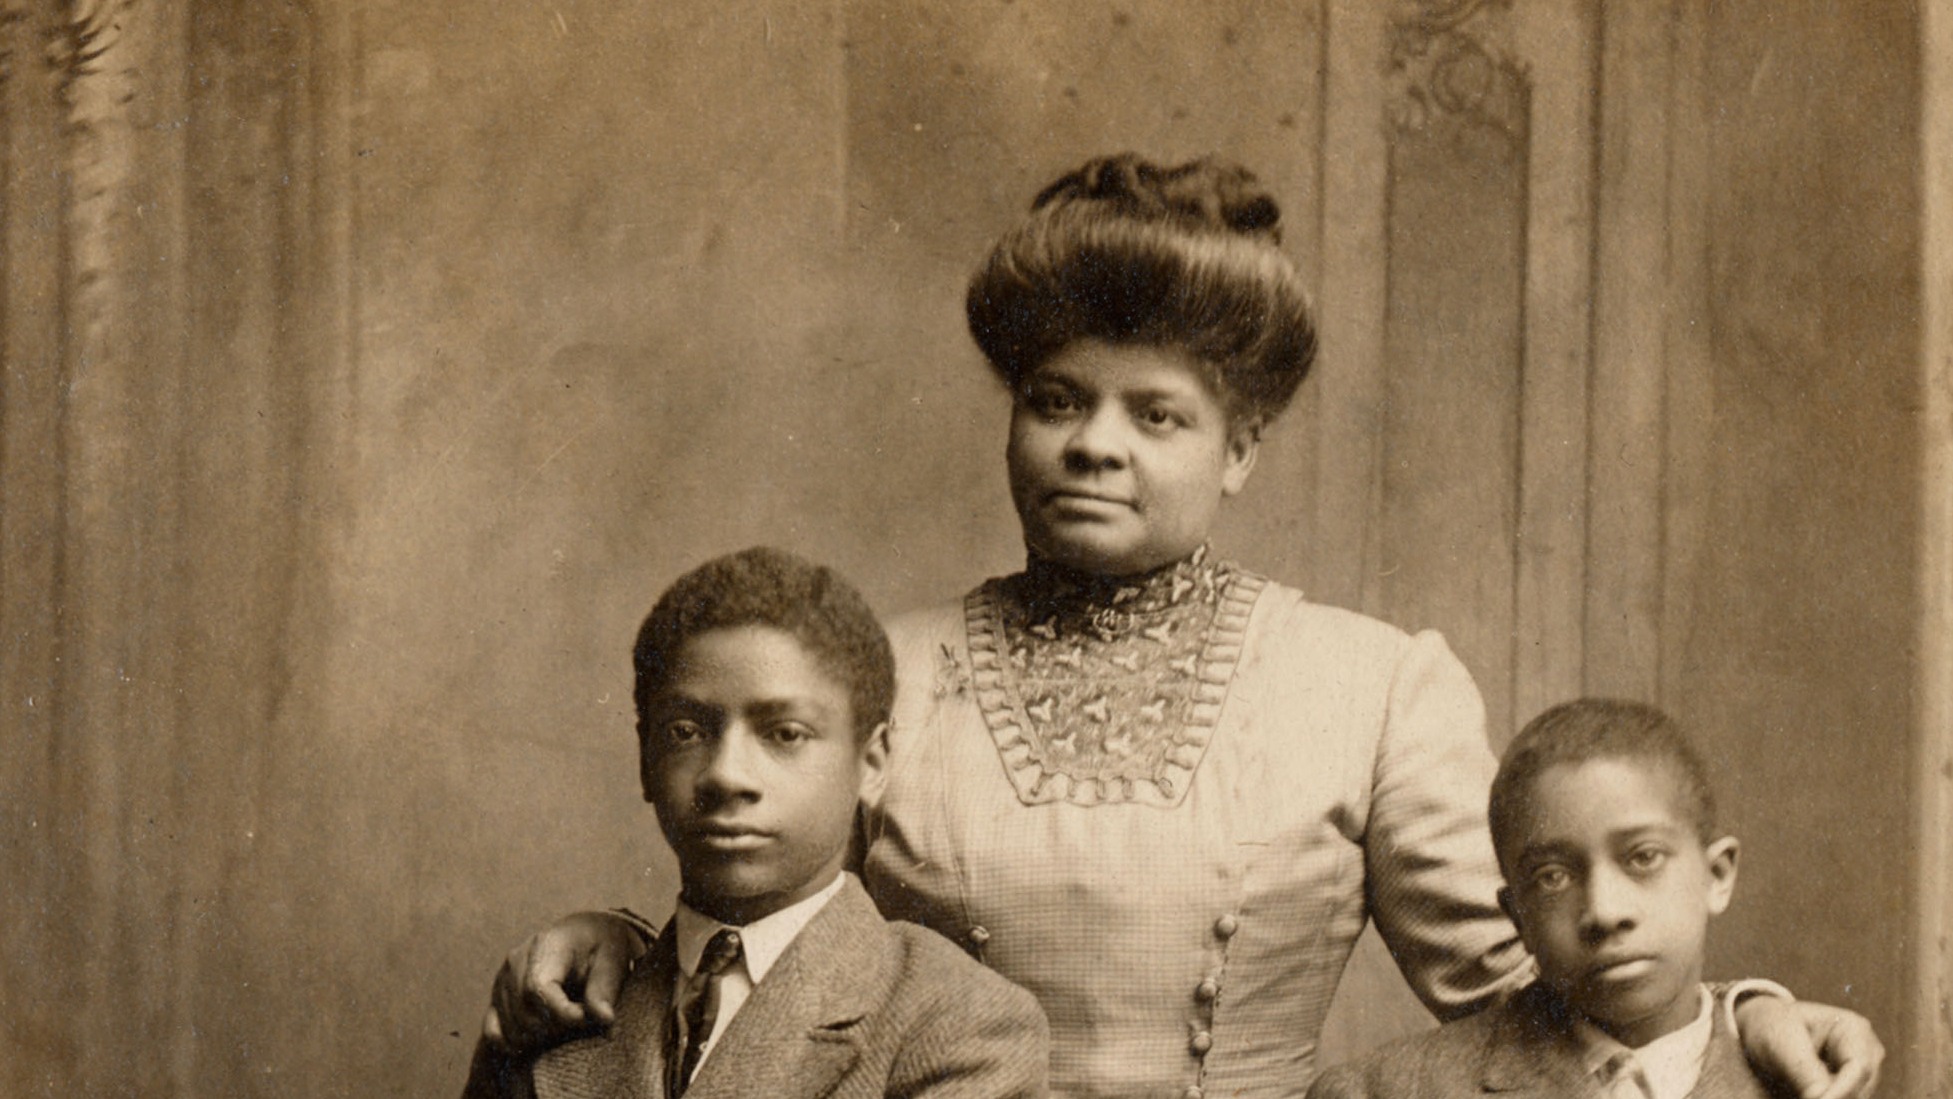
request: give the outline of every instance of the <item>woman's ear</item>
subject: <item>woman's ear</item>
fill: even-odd
[[[1256,462],[1262,427],[1260,417],[1250,417],[1230,428],[1224,460],[1222,491],[1224,496],[1235,496],[1244,488]]]

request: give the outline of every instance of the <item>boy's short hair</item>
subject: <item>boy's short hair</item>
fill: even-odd
[[[712,630],[749,626],[771,627],[794,636],[824,670],[848,690],[858,740],[888,720],[894,691],[894,662],[887,636],[860,593],[836,572],[781,550],[761,545],[713,559],[683,575],[665,591],[640,628],[634,648],[634,700],[640,721],[645,720],[649,705],[666,684],[678,654],[688,639]]]
[[[1633,759],[1664,768],[1675,781],[1675,807],[1705,845],[1714,840],[1715,805],[1705,766],[1676,721],[1656,707],[1642,703],[1610,699],[1582,699],[1552,707],[1529,722],[1507,749],[1491,786],[1489,816],[1491,839],[1503,867],[1506,845],[1518,826],[1518,817],[1529,803],[1531,786],[1543,772],[1557,765],[1582,763],[1597,759]]]

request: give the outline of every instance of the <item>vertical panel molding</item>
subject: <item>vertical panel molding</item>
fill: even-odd
[[[1388,153],[1384,116],[1387,7],[1367,0],[1328,0],[1325,24],[1327,71],[1324,104],[1320,317],[1323,367],[1315,382],[1319,404],[1316,515],[1313,523],[1319,599],[1340,605],[1373,608],[1382,403],[1384,391],[1384,305],[1386,296]]]
[[[1518,723],[1581,692],[1584,665],[1583,614],[1587,543],[1587,485],[1593,282],[1595,14],[1593,0],[1552,0],[1521,5],[1515,13],[1518,46],[1531,71],[1524,359],[1522,377],[1514,622],[1513,705]]]
[[[1908,1075],[1925,1097],[1953,1099],[1953,0],[1928,0],[1922,6],[1922,177],[1921,498],[1916,738],[1916,915],[1913,937],[1915,988],[1911,1000],[1914,1036],[1907,1058]]]
[[[1666,309],[1669,126],[1668,98],[1672,67],[1669,6],[1637,0],[1606,0],[1601,6],[1601,56],[1591,435],[1585,690],[1650,700],[1658,695],[1661,595],[1663,424],[1665,397],[1664,344]]]

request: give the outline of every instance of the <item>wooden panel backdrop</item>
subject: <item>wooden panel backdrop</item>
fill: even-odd
[[[1944,373],[1920,420],[1920,356],[1944,372],[1947,278],[1920,237],[1943,243],[1944,149],[1946,0],[1779,6],[1774,0],[1254,0],[413,3],[408,0],[7,0],[1,2],[0,693],[4,695],[0,1095],[357,1095],[456,1088],[494,964],[520,933],[569,906],[669,904],[671,868],[633,791],[625,647],[650,597],[687,563],[753,540],[792,544],[857,576],[886,611],[951,596],[1019,556],[1000,467],[1005,404],[961,331],[961,287],[981,251],[1045,180],[1097,151],[1224,155],[1251,164],[1284,200],[1286,241],[1318,286],[1323,360],[1222,529],[1222,549],[1325,600],[1445,633],[1483,687],[1495,742],[1544,705],[1589,690],[1662,700],[1690,719],[1722,770],[1729,820],[1747,839],[1744,886],[1716,941],[1716,972],[1765,972],[1871,1015],[1898,1054],[1887,1094],[1924,1094],[1944,1036],[1945,847],[1918,844],[1945,821],[1946,485]],[[1333,1057],[1426,1022],[1374,939],[1363,944],[1324,1042]]]

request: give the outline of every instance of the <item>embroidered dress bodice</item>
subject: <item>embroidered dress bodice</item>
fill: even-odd
[[[1061,799],[1079,805],[1129,801],[1169,808],[1183,799],[1208,745],[1238,659],[1250,612],[1265,580],[1210,560],[1205,547],[1191,558],[1139,578],[1089,578],[1035,561],[1025,573],[986,583],[967,597],[965,606],[975,695],[1018,797],[1028,806]]]
[[[1133,582],[1107,583],[1035,564],[1023,574],[985,583],[963,599],[890,622],[897,672],[887,793],[866,818],[862,878],[884,915],[934,928],[1039,998],[1052,1026],[1052,1088],[1058,1096],[1303,1095],[1311,1078],[1323,1016],[1356,936],[1372,917],[1428,1007],[1451,1014],[1525,978],[1526,957],[1495,901],[1497,874],[1483,819],[1491,765],[1476,688],[1436,633],[1413,636],[1366,617],[1309,603],[1296,591],[1201,554]]]

